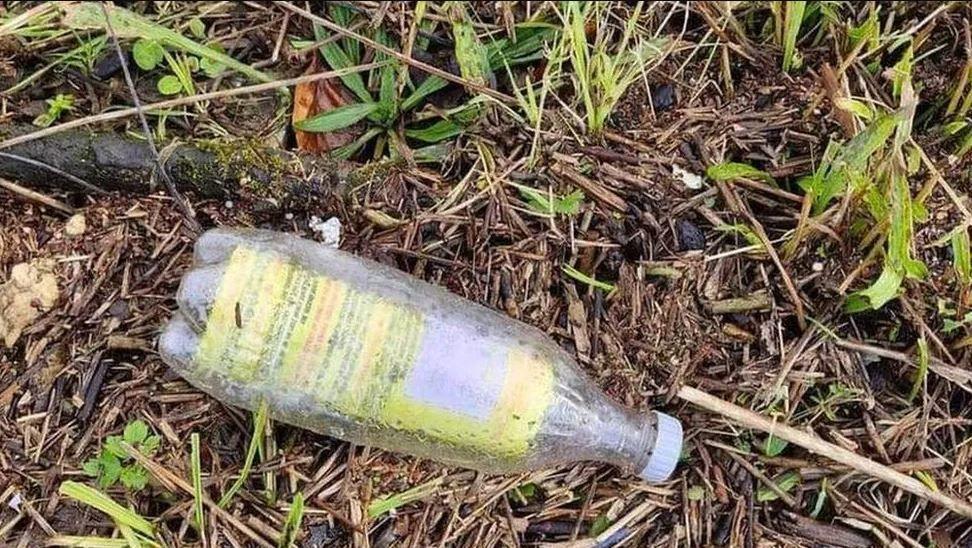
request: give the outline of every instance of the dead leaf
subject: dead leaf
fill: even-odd
[[[41,315],[53,307],[58,297],[58,289],[57,280],[53,273],[53,261],[45,259],[15,265],[11,270],[10,279],[0,287],[0,335],[7,347],[11,347],[19,338],[23,330]]]
[[[334,78],[299,84],[295,88],[292,118],[292,124],[347,104],[351,101],[339,79]],[[362,133],[357,125],[343,130],[325,133],[318,133],[295,130],[295,134],[298,150],[306,152],[327,152],[351,143]],[[304,74],[313,74],[319,72],[320,68],[316,56]]]

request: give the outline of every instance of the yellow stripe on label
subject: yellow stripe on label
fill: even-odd
[[[240,311],[241,333],[236,343],[230,373],[232,379],[242,382],[247,382],[253,379],[269,344],[268,338],[273,324],[281,310],[282,301],[294,266],[274,257],[264,269],[258,285],[250,289],[252,297],[245,302]]]
[[[288,348],[280,374],[281,384],[302,388],[307,387],[318,375],[317,368],[325,355],[326,348],[338,322],[339,316],[348,291],[345,283],[317,276],[315,283],[314,296],[306,314],[302,315],[300,322],[294,331],[288,344]]]
[[[231,350],[239,333],[236,323],[237,312],[241,299],[245,298],[251,277],[258,277],[262,271],[257,267],[262,258],[249,249],[237,248],[232,255],[222,279],[212,308],[209,312],[205,331],[198,346],[195,362],[204,370],[220,368],[227,358],[226,352]]]

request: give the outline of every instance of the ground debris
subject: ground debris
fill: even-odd
[[[53,261],[48,259],[39,259],[26,263],[21,263],[12,267],[9,278],[0,288],[0,335],[7,347],[12,347],[20,337],[23,330],[35,320],[54,306],[58,298],[58,281],[53,271],[54,267]]]

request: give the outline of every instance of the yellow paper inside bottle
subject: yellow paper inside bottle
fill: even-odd
[[[418,436],[502,458],[524,455],[534,439],[552,398],[552,365],[535,353],[504,341],[422,313],[418,308],[350,287],[347,283],[304,268],[272,252],[240,246],[233,252],[211,308],[194,360],[199,371],[222,376],[232,382],[272,390],[301,392],[323,406],[353,419],[413,433]]]

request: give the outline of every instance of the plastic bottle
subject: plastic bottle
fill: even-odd
[[[584,375],[572,358],[538,330],[386,266],[287,234],[256,230],[218,229],[205,233],[195,245],[195,266],[184,276],[177,297],[179,309],[161,335],[159,346],[163,358],[189,382],[221,401],[255,411],[264,398],[274,419],[334,437],[492,473],[516,473],[584,459],[616,464],[650,482],[664,481],[672,472],[680,455],[682,428],[676,419],[654,411],[643,417],[612,402]]]

